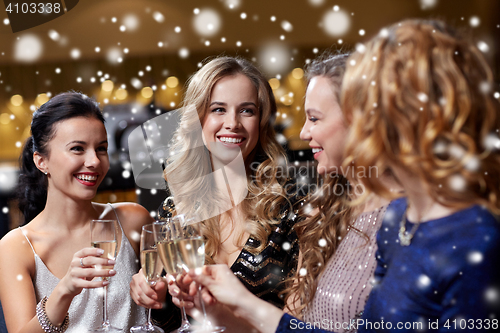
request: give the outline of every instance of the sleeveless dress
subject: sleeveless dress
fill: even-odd
[[[108,316],[110,322],[112,326],[123,329],[126,333],[133,325],[143,324],[146,320],[146,314],[145,309],[136,305],[131,298],[129,293],[130,283],[133,274],[139,272],[139,261],[124,232],[115,210],[116,218],[120,227],[122,239],[114,268],[118,273],[111,278],[110,284],[107,286]],[[68,311],[69,315],[69,326],[66,333],[87,333],[89,330],[101,326],[103,315],[103,288],[90,289],[84,288],[81,293],[74,297]],[[37,303],[45,296],[49,296],[60,281],[46,266],[42,260],[36,253],[25,231],[19,227],[32,249],[35,257],[35,275],[33,280]]]

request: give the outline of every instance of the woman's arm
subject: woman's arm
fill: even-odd
[[[233,312],[235,316],[245,320],[261,332],[268,333],[275,332],[279,322],[283,314],[282,310],[257,297],[247,290],[229,268],[225,265],[214,265],[210,266],[205,266],[202,274],[193,277],[195,281],[203,285],[210,293],[204,292],[204,302],[211,303],[218,302],[224,304]],[[193,295],[194,288],[190,288],[190,294]]]
[[[12,231],[0,241],[0,297],[8,330],[10,333],[27,332],[31,333],[44,332],[40,325],[36,316],[36,297],[32,278],[35,272],[35,265],[32,252],[20,230]],[[45,308],[47,316],[52,324],[59,326],[63,323],[73,298],[84,288],[96,288],[108,284],[108,281],[93,280],[94,277],[107,276],[114,276],[114,271],[98,269],[93,268],[94,265],[114,265],[114,262],[110,263],[107,259],[99,258],[99,249],[91,248],[85,248],[74,255],[67,273],[48,297]],[[87,267],[83,268],[79,264],[82,257]]]

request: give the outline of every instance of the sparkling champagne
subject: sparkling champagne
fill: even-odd
[[[202,238],[190,238],[188,239],[182,239],[177,241],[176,243],[181,262],[189,269],[193,269],[200,268],[204,265],[205,261],[205,247],[204,242]]]
[[[157,280],[161,273],[161,267],[158,263],[158,254],[156,249],[149,249],[141,251],[141,267],[144,274],[148,282],[153,282]]]
[[[116,259],[117,249],[117,244],[115,240],[111,241],[98,241],[92,242],[92,247],[97,248],[104,250],[104,253],[100,256],[101,258],[112,259],[112,260]],[[114,267],[112,266],[104,265],[100,267],[103,269],[111,269]]]
[[[177,250],[175,245],[175,241],[162,241],[157,244],[158,253],[162,262],[167,273],[172,275],[175,274],[180,273],[178,262],[178,257]]]

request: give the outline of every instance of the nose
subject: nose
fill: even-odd
[[[95,151],[89,151],[86,156],[85,162],[85,166],[91,168],[93,168],[97,167],[100,163],[101,162],[97,155]]]
[[[232,112],[227,112],[224,118],[224,126],[226,129],[233,130],[239,129],[241,125],[239,117],[239,113],[238,113],[234,111],[230,111]]]
[[[306,141],[311,141],[310,128],[309,120],[308,122],[306,119],[306,121],[304,124],[300,133],[300,139]]]

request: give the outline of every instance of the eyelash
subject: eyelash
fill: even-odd
[[[243,113],[248,113],[252,115],[256,114],[254,113],[256,112],[252,109],[243,109],[239,111]],[[212,112],[217,112],[215,113],[225,112],[226,110],[222,108],[216,108],[211,111]],[[246,111],[248,112],[245,112]]]
[[[70,149],[71,150],[79,152],[83,152],[84,151],[83,147],[79,146],[75,146]],[[102,146],[97,148],[97,151],[106,152],[107,152],[107,147]]]
[[[309,117],[308,120],[314,123],[315,122],[318,120],[317,118],[313,117]]]

